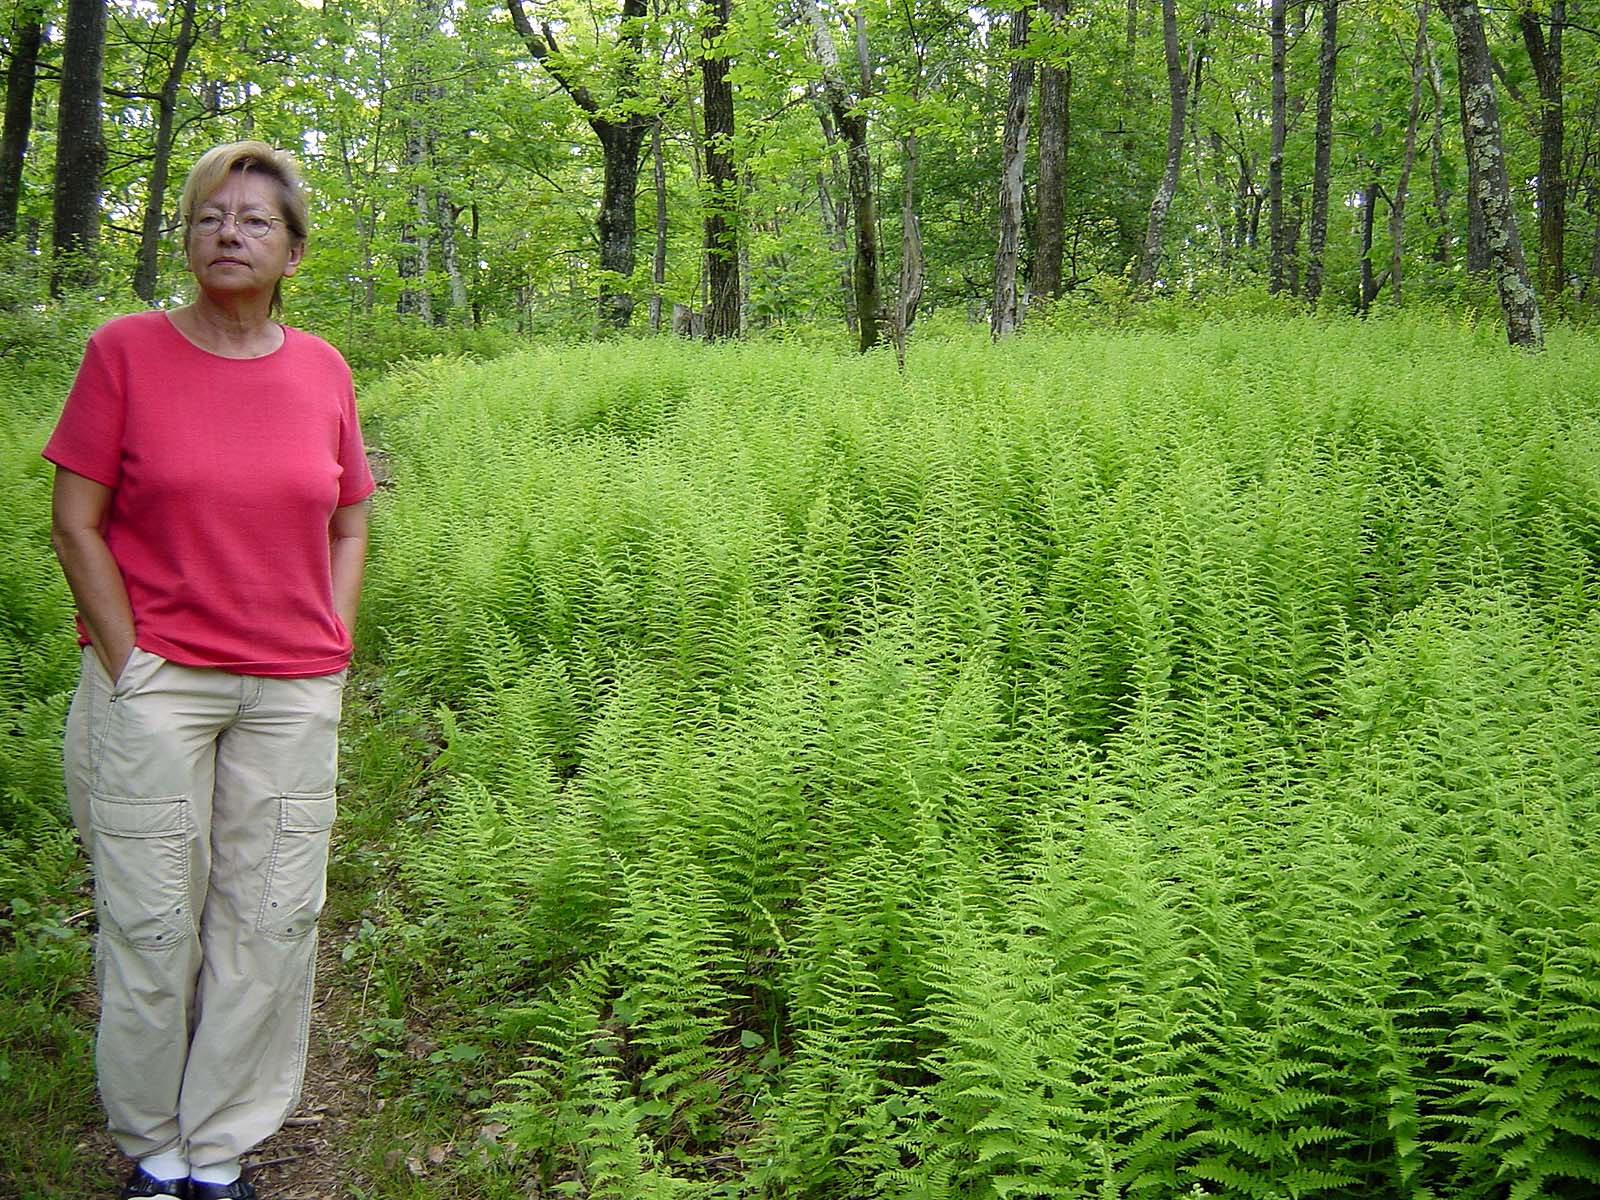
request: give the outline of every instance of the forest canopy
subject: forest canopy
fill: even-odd
[[[966,6],[941,0],[695,0],[509,0],[509,5],[468,0],[8,0],[3,47],[8,99],[0,161],[0,234],[16,243],[12,266],[46,265],[56,287],[87,279],[162,304],[183,296],[175,195],[187,164],[214,142],[255,136],[299,153],[314,197],[312,251],[290,297],[294,320],[333,332],[393,314],[426,325],[585,333],[608,327],[677,327],[716,336],[800,323],[848,324],[863,348],[896,337],[932,310],[988,321],[998,337],[1062,297],[1252,287],[1339,309],[1499,293],[1514,342],[1512,299],[1550,315],[1583,311],[1600,293],[1600,65],[1592,0],[1551,0],[1479,9],[1474,0],[1051,0]]]

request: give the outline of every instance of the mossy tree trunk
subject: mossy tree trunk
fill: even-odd
[[[1476,171],[1474,185],[1482,212],[1490,269],[1494,276],[1510,343],[1530,348],[1543,348],[1543,330],[1537,295],[1532,286],[1513,207],[1492,70],[1481,14],[1474,0],[1445,0],[1444,6],[1455,33],[1462,71],[1461,84],[1464,138],[1468,156]]]

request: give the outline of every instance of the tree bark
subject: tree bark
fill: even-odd
[[[1011,333],[1020,325],[1023,312],[1017,275],[1022,223],[1024,171],[1028,138],[1028,118],[1033,79],[1033,61],[1025,53],[1030,34],[1032,9],[1026,4],[1013,12],[1010,39],[1011,56],[1008,101],[1004,126],[1001,172],[998,203],[999,233],[995,263],[990,335],[997,340]]]
[[[86,285],[97,276],[93,258],[97,246],[100,215],[100,182],[107,155],[102,132],[102,81],[107,10],[105,0],[68,0],[66,29],[58,106],[58,128],[54,177],[51,293],[58,296],[69,285]]]
[[[649,322],[652,333],[659,333],[661,328],[663,295],[666,273],[668,215],[665,165],[661,132],[661,122],[659,118],[652,125],[651,144],[655,206],[655,235],[652,262],[652,279],[653,289],[649,299]]]
[[[1475,164],[1490,259],[1511,344],[1531,348],[1543,348],[1543,332],[1537,297],[1531,284],[1513,208],[1490,58],[1481,18],[1475,0],[1443,0],[1454,31],[1462,67],[1461,90],[1465,118],[1463,131],[1469,160]]]
[[[23,187],[23,173],[27,146],[32,127],[33,106],[44,27],[40,13],[37,9],[27,14],[19,13],[7,75],[5,112],[3,132],[0,136],[0,240],[8,240],[15,236]]]
[[[854,334],[859,330],[856,315],[853,276],[854,269],[849,240],[850,221],[847,183],[840,183],[846,174],[839,152],[840,139],[826,100],[818,89],[813,98],[825,142],[830,170],[826,175],[819,171],[817,178],[819,210],[824,228],[828,235],[830,248],[841,265],[839,280],[843,311],[847,328]],[[837,198],[836,191],[842,187],[845,195],[842,201]]]
[[[1299,270],[1299,241],[1304,219],[1304,205],[1305,199],[1303,190],[1297,190],[1295,194],[1292,215],[1286,216],[1285,247],[1286,251],[1285,286],[1290,295],[1301,295],[1301,282]]]
[[[1372,262],[1376,207],[1380,186],[1374,174],[1363,190],[1360,253],[1360,273],[1356,310],[1363,316],[1368,313],[1372,301],[1378,293]]]
[[[1518,13],[1518,23],[1534,69],[1539,91],[1539,128],[1540,162],[1537,188],[1539,231],[1538,273],[1541,293],[1547,301],[1562,291],[1565,285],[1564,241],[1565,225],[1563,33],[1566,22],[1566,0],[1551,0],[1548,37],[1536,12],[1527,8]]]
[[[1269,235],[1268,292],[1275,294],[1283,289],[1285,282],[1285,231],[1283,164],[1287,127],[1287,107],[1286,57],[1287,51],[1286,0],[1270,0],[1269,16],[1271,71],[1271,105],[1268,180]]]
[[[1480,161],[1468,145],[1466,154],[1467,182],[1465,201],[1467,226],[1466,249],[1466,267],[1470,274],[1485,274],[1491,270],[1488,229],[1483,204],[1485,188],[1493,185],[1485,183],[1480,173]],[[1467,53],[1457,30],[1456,39],[1459,81],[1458,103],[1461,128],[1465,131],[1469,124],[1466,81],[1473,72],[1466,60]],[[1454,26],[1454,10],[1446,3],[1444,9]]]
[[[1040,64],[1039,94],[1038,173],[1033,268],[1031,290],[1035,301],[1056,300],[1062,295],[1062,276],[1064,253],[1065,177],[1070,134],[1071,65],[1054,55]],[[1064,30],[1068,11],[1068,0],[1042,0],[1041,10],[1053,34]]]
[[[621,104],[603,105],[573,73],[547,21],[536,31],[523,8],[523,0],[508,0],[512,22],[530,52],[579,108],[601,145],[603,158],[602,192],[597,222],[601,270],[606,274],[599,290],[598,310],[602,321],[618,329],[628,326],[634,305],[632,294],[616,281],[631,278],[635,266],[636,196],[643,139],[654,123],[654,116],[626,103],[639,97],[639,68],[648,0],[621,0],[617,97]],[[624,110],[615,117],[606,114]]]
[[[445,273],[449,290],[450,308],[447,316],[456,323],[465,323],[469,318],[468,292],[461,267],[457,232],[460,210],[442,189],[434,195],[436,211],[435,222],[440,250],[441,265]]]
[[[855,238],[852,277],[852,289],[857,320],[858,347],[864,352],[875,347],[880,341],[879,318],[881,307],[878,267],[877,218],[867,118],[843,81],[837,47],[831,28],[815,0],[804,0],[804,9],[810,21],[812,42],[821,66],[821,84],[827,107],[845,142],[847,174]],[[862,79],[863,91],[870,81]]]
[[[1136,275],[1136,286],[1146,288],[1155,281],[1164,249],[1166,219],[1176,193],[1179,180],[1188,96],[1188,82],[1197,66],[1198,50],[1191,52],[1189,70],[1185,67],[1179,42],[1175,0],[1162,0],[1163,43],[1168,77],[1169,118],[1164,171],[1150,206],[1146,234]]]
[[[1403,273],[1404,217],[1408,197],[1411,174],[1415,164],[1426,59],[1426,29],[1429,12],[1428,0],[1421,0],[1418,11],[1418,29],[1412,67],[1412,88],[1400,175],[1390,205],[1389,228],[1391,250],[1389,276],[1393,302],[1397,307],[1403,304]]]
[[[725,35],[731,15],[731,0],[706,0],[702,28],[701,62],[705,127],[705,244],[709,298],[705,326],[706,340],[738,338],[740,330],[740,286],[738,220],[738,186],[732,159],[735,118],[732,87],[728,77],[728,57],[718,42]]]
[[[1590,203],[1594,218],[1594,226],[1591,250],[1588,285],[1592,295],[1600,302],[1600,179],[1591,185],[1590,193],[1591,199]]]
[[[429,182],[421,178],[430,157],[431,134],[414,118],[407,134],[406,164],[416,178],[409,189],[410,214],[400,230],[401,251],[397,265],[402,284],[397,306],[398,313],[416,316],[425,323],[431,323],[433,318],[431,291],[428,281],[431,264],[432,237]]]
[[[1336,83],[1338,0],[1323,0],[1323,19],[1320,49],[1313,176],[1308,236],[1308,258],[1304,289],[1304,297],[1314,307],[1319,301],[1324,285],[1325,255],[1328,228],[1334,96]]]
[[[1429,77],[1433,106],[1430,145],[1430,175],[1433,193],[1436,225],[1433,259],[1441,266],[1448,266],[1451,260],[1451,223],[1449,212],[1451,193],[1444,181],[1444,88],[1442,72],[1424,26],[1422,30],[1427,47]]]
[[[173,144],[178,94],[195,39],[196,0],[181,0],[182,6],[177,34],[173,44],[172,58],[157,101],[157,125],[136,267],[132,283],[134,293],[148,304],[154,303],[159,274],[159,258],[165,212],[166,194]]]
[[[908,333],[915,319],[925,282],[925,262],[916,201],[916,178],[919,161],[918,135],[913,128],[902,140],[902,154],[904,175],[901,216],[902,232],[901,256],[893,326],[893,333],[898,361],[904,367]]]

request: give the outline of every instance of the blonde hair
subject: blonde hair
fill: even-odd
[[[291,154],[258,140],[246,140],[218,145],[201,156],[190,170],[180,194],[179,209],[186,251],[195,210],[220,187],[231,173],[248,171],[260,173],[276,183],[283,212],[284,224],[293,238],[303,244],[309,239],[308,206],[297,162]],[[280,279],[272,295],[272,311],[277,314],[282,308]]]

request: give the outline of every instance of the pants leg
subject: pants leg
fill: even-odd
[[[69,802],[94,873],[98,927],[96,966],[101,1002],[96,1057],[98,1080],[111,1134],[125,1154],[138,1158],[182,1145],[177,1103],[189,1055],[195,985],[201,954],[198,920],[210,867],[209,818],[214,738],[231,715],[205,687],[204,672],[185,672],[146,652],[137,651],[114,684],[92,651],[85,648],[80,683],[69,714],[64,754]]]
[[[337,739],[344,675],[285,680],[242,677],[238,717],[218,739],[212,807],[209,887],[199,928],[203,954],[195,1001],[197,1015],[178,1107],[194,1167],[233,1160],[276,1131],[296,1105],[304,1073],[315,964],[315,923],[323,905],[329,840],[335,814]]]
[[[323,903],[328,841],[333,820],[338,721],[344,675],[280,681],[178,666],[139,650],[115,684],[87,649],[80,686],[69,715],[65,753],[69,801],[93,867],[100,929],[96,955],[102,1006],[96,1065],[110,1130],[122,1151],[136,1158],[185,1145],[197,1167],[235,1159],[277,1129],[296,1101],[304,1069],[315,947],[314,923]]]

